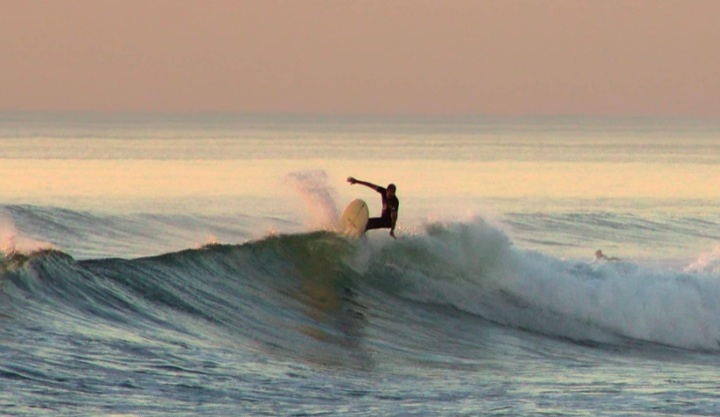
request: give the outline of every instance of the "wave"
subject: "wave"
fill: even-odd
[[[78,259],[93,259],[112,256],[131,258],[179,250],[191,246],[199,246],[205,243],[219,241],[243,241],[253,237],[249,231],[251,222],[257,223],[259,219],[241,215],[217,215],[213,216],[181,214],[134,213],[121,215],[72,210],[62,208],[28,205],[0,205],[0,254],[17,251],[27,253],[45,249],[56,249],[71,253]],[[272,219],[273,223],[282,223],[281,219]]]
[[[60,316],[81,326],[100,326],[176,340],[189,337],[198,342],[220,344],[290,357],[299,355],[325,363],[345,360],[352,354],[355,365],[372,362],[372,351],[387,354],[422,354],[441,327],[447,344],[459,346],[490,328],[513,329],[578,342],[616,345],[655,344],[695,350],[719,351],[720,277],[716,272],[674,272],[626,262],[586,262],[562,260],[537,252],[516,248],[506,234],[478,218],[466,223],[432,223],[422,231],[391,242],[373,235],[354,242],[327,231],[274,236],[238,245],[215,244],[146,258],[77,260],[55,249],[4,257],[0,263],[0,277],[5,300],[0,313],[18,320],[55,320]],[[462,321],[462,332],[444,325],[449,319]]]
[[[693,207],[694,203],[686,201],[676,201],[676,206],[668,207],[662,214],[645,212],[641,215],[614,210],[599,210],[595,209],[548,213],[543,212],[519,213],[507,213],[504,217],[504,223],[517,232],[515,236],[517,242],[541,249],[559,250],[571,256],[589,256],[600,246],[623,258],[629,258],[637,260],[653,260],[662,259],[674,264],[685,262],[697,253],[699,245],[713,244],[720,241],[720,236],[717,232],[719,225],[717,215],[711,210],[706,210],[713,215],[699,215],[691,210],[687,213],[675,213],[679,207]]]

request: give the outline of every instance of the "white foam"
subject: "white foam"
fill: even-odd
[[[420,301],[445,303],[498,322],[548,334],[577,339],[589,339],[601,342],[622,338],[694,349],[720,350],[720,276],[716,273],[698,274],[682,273],[625,262],[595,263],[562,260],[549,255],[515,248],[503,232],[479,219],[471,223],[430,225],[425,235],[414,237],[400,247],[391,249],[385,262],[394,263],[402,278],[407,281],[409,290],[404,294]],[[393,260],[392,256],[404,256],[404,260]]]
[[[701,254],[696,261],[692,263],[685,268],[685,272],[697,272],[716,273],[720,273],[720,244],[717,244],[711,252]]]
[[[629,338],[681,347],[705,349],[718,349],[720,340],[720,326],[716,318],[720,315],[720,278],[711,279],[665,270],[650,269],[642,266],[624,263],[586,264],[565,262],[544,256],[529,256],[517,253],[518,266],[504,281],[507,290],[533,304],[536,308]]]

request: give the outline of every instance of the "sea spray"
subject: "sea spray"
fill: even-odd
[[[716,273],[720,273],[720,244],[717,244],[712,251],[700,254],[699,258],[685,268],[685,272],[697,272]]]
[[[306,222],[306,226],[313,228],[329,229],[333,229],[337,223],[339,217],[337,206],[335,201],[336,193],[334,189],[328,184],[328,177],[326,172],[322,170],[306,170],[287,174],[286,178],[286,182],[299,193],[299,195],[305,204],[309,217]]]
[[[16,253],[22,253],[27,254],[43,250],[55,248],[53,243],[37,240],[19,233],[11,215],[4,211],[0,211],[0,254],[6,256],[10,256]]]

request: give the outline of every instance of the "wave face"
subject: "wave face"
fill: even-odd
[[[473,399],[467,407],[481,414],[496,414],[526,400],[542,401],[565,392],[568,386],[595,394],[606,385],[584,382],[589,368],[606,381],[625,381],[629,370],[653,381],[674,375],[662,388],[685,383],[688,402],[708,397],[710,389],[695,389],[698,369],[706,369],[708,382],[713,378],[720,337],[720,281],[713,254],[699,260],[688,273],[627,262],[588,262],[565,260],[517,247],[504,232],[480,219],[462,222],[429,224],[416,234],[405,233],[396,241],[375,233],[353,242],[329,231],[274,235],[236,245],[210,245],[143,258],[106,258],[79,260],[53,247],[13,253],[0,259],[0,352],[4,359],[0,369],[0,405],[11,415],[80,415],[90,413],[109,415],[290,415],[351,407],[357,415],[399,415],[418,402],[433,414],[456,413],[458,400]],[[552,394],[538,393],[537,384],[558,384],[557,373],[574,369]],[[564,407],[569,410],[598,408],[570,394]],[[636,410],[633,399],[624,399],[619,406],[624,411]],[[675,396],[674,390],[651,401],[665,404]],[[713,414],[714,403],[703,406],[703,413]],[[672,404],[662,410],[678,411]]]
[[[379,357],[432,356],[428,347],[447,321],[460,319],[462,332],[445,329],[445,349],[463,356],[463,343],[490,328],[516,329],[563,340],[604,345],[655,344],[685,349],[715,351],[720,349],[720,281],[717,272],[681,273],[622,262],[593,263],[561,260],[536,252],[517,249],[504,233],[479,219],[471,222],[428,225],[424,232],[389,243],[369,238],[351,242],[328,231],[274,236],[240,245],[207,245],[201,248],[136,259],[76,260],[59,250],[42,250],[29,255],[16,254],[5,258],[0,266],[3,294],[2,315],[30,333],[39,326],[61,337],[93,338],[95,332],[129,343],[139,337],[174,344],[200,343],[232,347],[251,352],[271,352],[279,357],[298,357],[324,363],[346,362],[349,354],[355,366],[367,366]]]

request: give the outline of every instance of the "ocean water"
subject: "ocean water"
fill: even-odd
[[[0,414],[18,416],[199,416],[298,416],[321,415],[376,416],[593,416],[720,415],[720,122],[706,120],[464,117],[452,118],[211,115],[116,115],[0,113]],[[378,184],[396,183],[401,204],[396,241],[383,229],[351,241],[334,231],[338,215],[352,198],[365,198],[373,215],[380,212],[380,198],[373,190],[344,182],[351,175]],[[619,261],[598,261],[594,255],[598,248]]]

